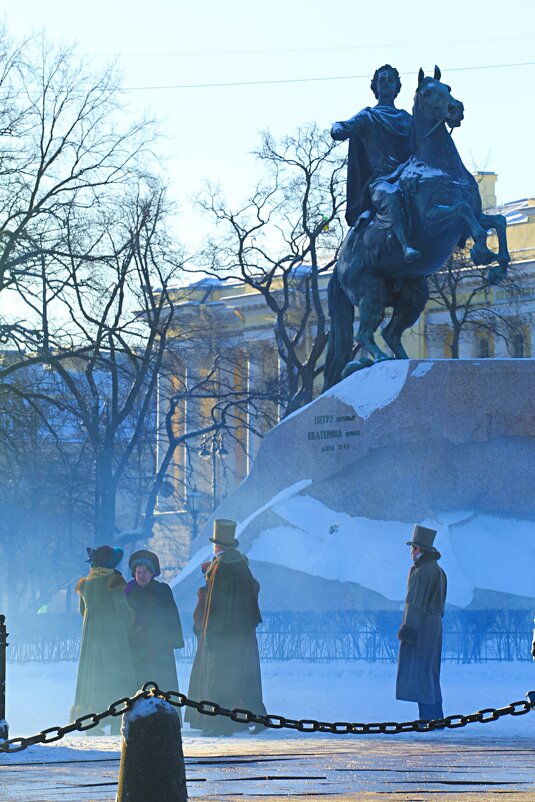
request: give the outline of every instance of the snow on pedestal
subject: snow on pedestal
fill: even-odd
[[[355,373],[304,408],[285,419],[265,437],[250,475],[220,506],[213,516],[238,520],[238,539],[262,585],[261,604],[264,610],[397,608],[405,593],[409,556],[406,544],[416,522],[439,530],[436,540],[449,581],[448,602],[459,607],[510,604],[525,607],[534,596],[531,566],[535,558],[535,360],[422,360],[387,361]],[[199,565],[207,556],[212,525],[209,521],[186,568],[175,580],[174,592],[183,608],[190,609],[201,579]]]

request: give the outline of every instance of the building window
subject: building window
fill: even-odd
[[[494,358],[495,354],[494,349],[494,341],[492,335],[488,334],[485,332],[481,332],[476,335],[476,349],[475,358],[483,359]]]
[[[526,352],[524,338],[521,333],[517,333],[513,338],[513,358],[523,358],[526,356]]]
[[[485,359],[490,357],[490,343],[488,339],[489,338],[481,337],[479,339],[479,358]]]

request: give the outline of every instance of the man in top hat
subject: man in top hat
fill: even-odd
[[[411,546],[411,555],[414,564],[410,570],[402,624],[398,634],[400,642],[396,687],[396,699],[418,702],[419,719],[429,720],[443,717],[440,677],[442,638],[442,624],[447,588],[446,574],[438,564],[441,554],[433,545],[436,534],[436,530],[415,525],[412,540],[406,543]]]
[[[206,571],[206,590],[203,619],[198,647],[200,659],[195,661],[195,669],[191,680],[200,699],[215,702],[224,707],[248,709],[257,714],[265,714],[266,710],[263,703],[259,656],[256,635],[256,627],[261,620],[258,602],[259,585],[249,569],[247,557],[238,551],[238,541],[235,537],[236,521],[220,519],[214,521],[212,542],[214,557]],[[245,726],[223,717],[194,716],[194,721],[188,712],[186,719],[192,726],[200,728],[208,735],[219,735],[230,734],[237,729],[243,730]]]

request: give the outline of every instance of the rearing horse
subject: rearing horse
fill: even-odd
[[[338,382],[352,355],[354,307],[358,306],[360,321],[355,341],[377,359],[388,358],[374,340],[374,334],[384,317],[385,307],[392,306],[392,317],[381,334],[396,358],[408,358],[400,339],[403,332],[415,323],[424,308],[429,296],[427,276],[441,268],[458,245],[463,247],[469,236],[475,241],[470,252],[475,265],[485,265],[498,261],[489,271],[489,282],[497,283],[505,276],[510,259],[507,247],[505,218],[501,215],[483,213],[477,182],[464,166],[446,124],[452,129],[461,125],[464,115],[463,104],[452,97],[450,87],[440,81],[441,71],[435,66],[434,77],[426,76],[420,68],[414,102],[411,141],[412,157],[390,178],[399,182],[411,231],[411,242],[421,253],[421,258],[409,263],[405,263],[399,242],[389,229],[361,219],[348,233],[340,250],[339,257],[328,286],[329,311],[331,324],[325,367],[325,390]],[[496,255],[486,244],[489,229],[496,229],[500,251]]]

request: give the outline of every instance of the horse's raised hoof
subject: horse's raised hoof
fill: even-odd
[[[408,245],[403,248],[403,256],[405,262],[413,262],[421,258],[421,252],[418,250]]]
[[[496,260],[497,255],[486,246],[476,242],[469,252],[474,263],[479,266],[485,266]]]

